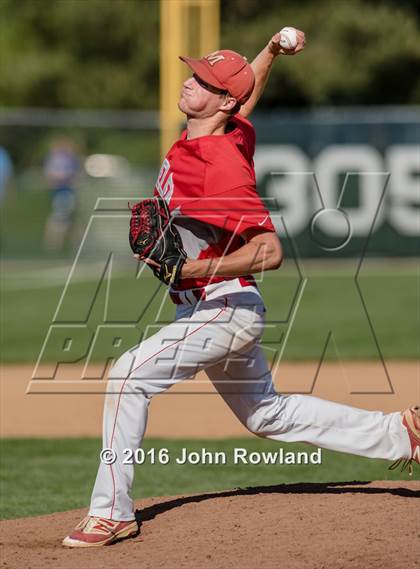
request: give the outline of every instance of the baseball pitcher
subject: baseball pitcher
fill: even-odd
[[[270,371],[259,342],[264,328],[265,305],[252,274],[278,269],[282,261],[282,248],[267,210],[257,192],[253,162],[255,130],[247,118],[261,96],[273,62],[279,54],[294,55],[305,48],[305,35],[297,30],[295,47],[284,49],[277,33],[251,64],[235,51],[220,50],[200,59],[180,57],[191,70],[191,76],[183,84],[178,105],[187,118],[187,128],[166,155],[157,179],[153,197],[133,206],[130,227],[130,244],[139,261],[147,263],[156,276],[169,287],[169,294],[176,307],[176,320],[123,354],[110,371],[104,408],[103,447],[112,451],[117,459],[110,464],[100,463],[88,515],[62,543],[70,547],[101,546],[138,533],[131,493],[134,473],[134,464],[123,464],[123,449],[138,449],[145,434],[150,398],[201,370],[205,371],[218,392],[242,424],[257,435],[279,441],[306,442],[324,448],[367,457],[387,459],[409,466],[420,457],[420,412],[417,406],[400,413],[371,412],[303,395],[283,396],[275,391]]]

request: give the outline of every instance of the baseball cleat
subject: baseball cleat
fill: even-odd
[[[420,464],[420,406],[413,406],[402,412],[402,422],[407,431],[409,437],[411,449],[411,456],[408,458],[403,458],[396,460],[390,467],[390,471],[401,466],[401,472],[407,468],[412,476],[412,465],[413,461]]]
[[[104,518],[91,516],[87,516],[78,524],[72,534],[63,539],[62,545],[69,547],[95,547],[107,545],[124,538],[133,537],[139,533],[139,528],[136,520],[128,521],[116,521]]]

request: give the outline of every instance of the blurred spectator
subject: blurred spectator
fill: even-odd
[[[0,204],[4,200],[8,190],[10,190],[12,177],[13,173],[13,167],[11,159],[9,154],[4,147],[0,146]]]
[[[52,192],[52,201],[51,212],[47,220],[44,237],[45,247],[51,250],[61,250],[72,226],[76,204],[76,196],[75,185],[76,179],[80,171],[80,159],[74,143],[70,138],[62,137],[53,141],[49,152],[44,163],[44,172]]]

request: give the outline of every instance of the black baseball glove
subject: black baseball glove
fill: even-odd
[[[154,261],[158,266],[149,265],[157,278],[167,285],[177,285],[180,279],[181,271],[187,257],[182,245],[182,240],[178,231],[171,222],[171,216],[165,200],[158,198],[148,198],[130,207],[131,211],[129,238],[131,249],[142,260],[148,259]]]

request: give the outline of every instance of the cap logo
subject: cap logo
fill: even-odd
[[[225,59],[224,55],[220,54],[217,50],[216,52],[214,52],[205,57],[204,59],[206,59],[209,64],[209,65],[214,66],[216,63]]]

